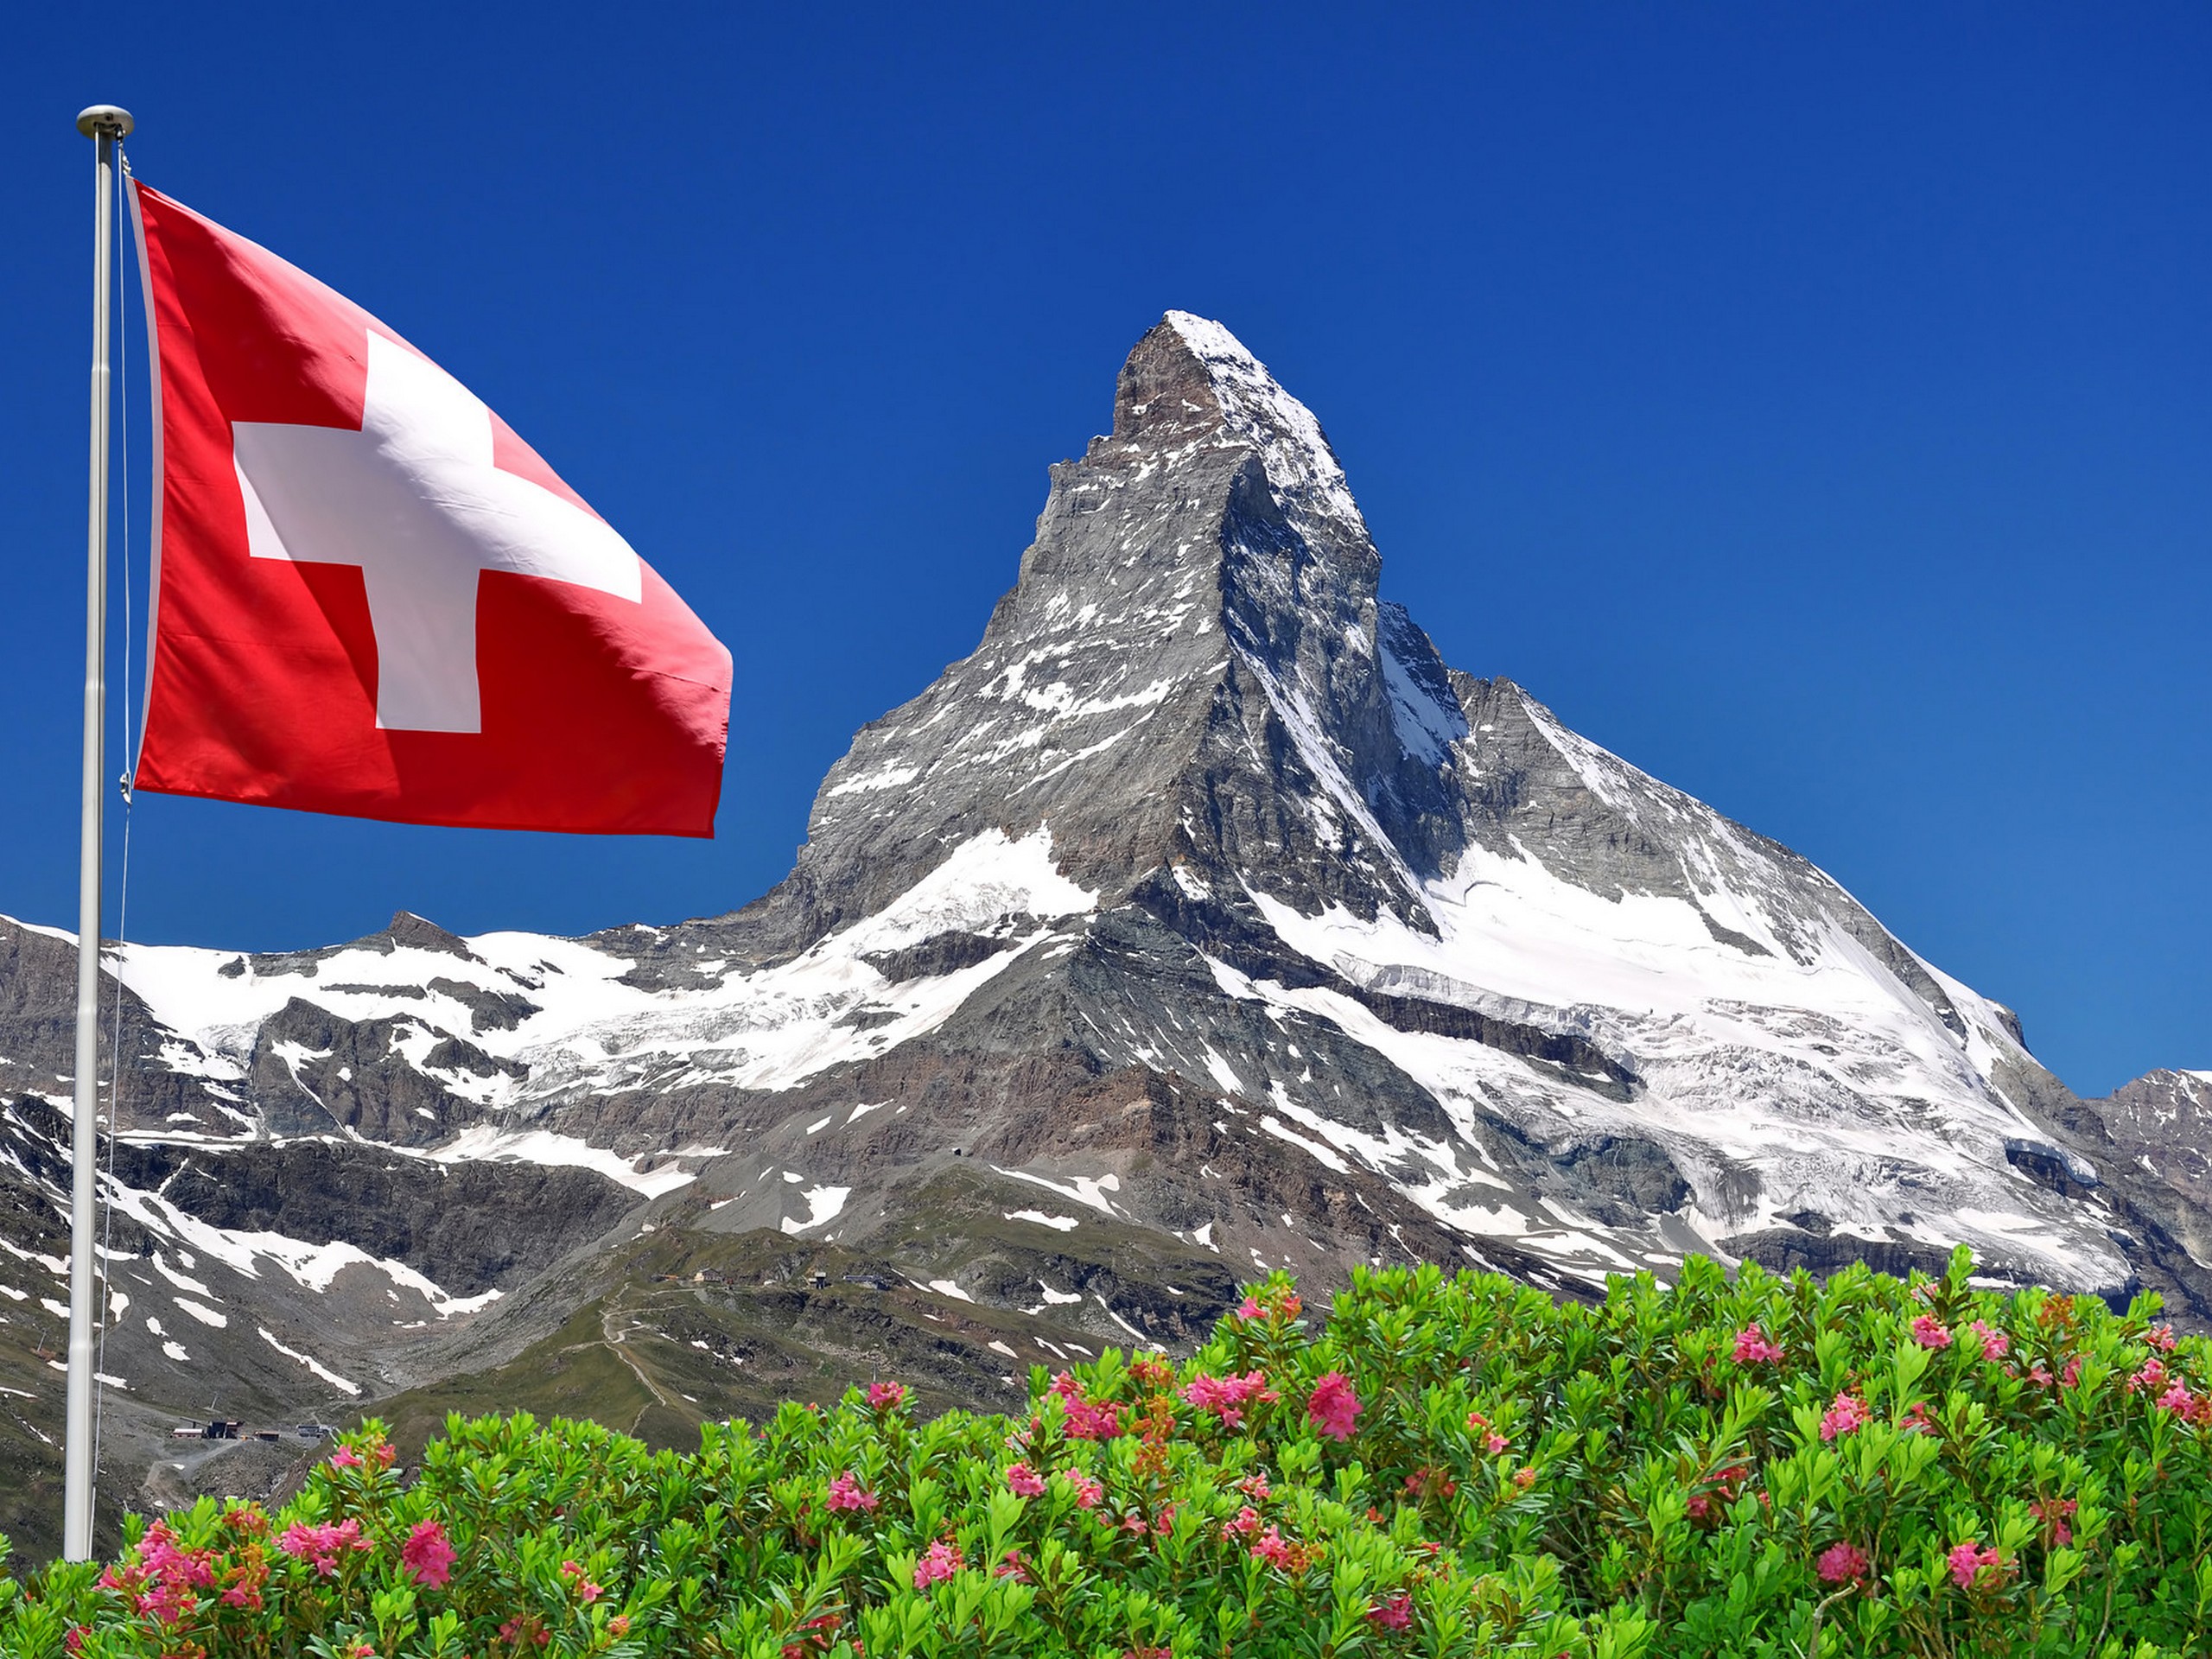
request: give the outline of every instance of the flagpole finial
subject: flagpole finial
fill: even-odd
[[[80,133],[89,138],[108,137],[119,138],[128,136],[134,129],[134,119],[129,111],[111,105],[96,105],[81,111],[75,122]]]

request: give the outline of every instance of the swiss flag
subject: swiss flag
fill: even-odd
[[[275,255],[143,186],[134,199],[157,349],[157,510],[148,702],[135,784],[148,790],[410,823],[597,833],[711,836],[726,744],[731,656],[656,573],[484,404],[377,318]]]

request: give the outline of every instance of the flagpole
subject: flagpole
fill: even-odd
[[[71,1287],[65,1446],[64,1560],[80,1562],[91,1557],[93,1506],[94,1306],[95,1303],[94,1212],[99,1086],[99,1001],[104,805],[105,646],[110,425],[110,337],[115,157],[118,141],[133,130],[132,116],[114,105],[94,105],[77,117],[78,130],[96,143],[93,340],[91,374],[91,445],[81,800],[78,976],[73,1089]]]

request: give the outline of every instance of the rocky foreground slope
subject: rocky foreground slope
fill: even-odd
[[[366,940],[284,956],[124,945],[109,958],[121,1001],[120,1123],[108,1192],[110,1492],[137,1503],[276,1479],[298,1447],[177,1457],[166,1431],[182,1412],[288,1422],[377,1406],[421,1432],[450,1405],[582,1410],[673,1440],[700,1420],[894,1369],[939,1402],[1000,1403],[1029,1364],[1199,1332],[1243,1279],[1280,1266],[1331,1281],[1359,1262],[1419,1259],[1491,1264],[1566,1294],[1697,1252],[1821,1269],[1855,1258],[1897,1270],[1971,1243],[1990,1277],[2120,1297],[2152,1286],[2187,1319],[2212,1313],[2212,1080],[2168,1071],[2084,1103],[2035,1062],[2012,1014],[1919,959],[1818,868],[1567,730],[1521,687],[1451,671],[1402,608],[1377,598],[1378,556],[1319,426],[1224,328],[1176,312],[1141,340],[1120,375],[1112,432],[1056,468],[1035,538],[975,652],[858,737],[821,786],[796,868],[772,893],[733,915],[569,940],[512,932],[462,939],[409,914]],[[41,1539],[57,1439],[71,957],[67,935],[0,923],[0,1526]]]

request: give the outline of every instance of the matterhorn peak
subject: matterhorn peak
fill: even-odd
[[[1284,390],[1256,357],[1222,323],[1172,309],[1132,350],[1121,372],[1116,391],[1113,439],[1130,448],[1166,454],[1192,451],[1200,446],[1248,447],[1260,454],[1268,480],[1289,512],[1321,511],[1363,528],[1342,467],[1318,421],[1306,406]]]
[[[1001,598],[976,649],[914,701],[864,729],[818,792],[800,866],[770,907],[792,917],[792,949],[911,886],[974,836],[995,830],[1017,842],[1044,826],[1070,878],[1106,893],[1128,893],[1154,871],[1194,858],[1224,873],[1248,865],[1301,902],[1340,902],[1364,916],[1382,902],[1417,912],[1416,879],[1444,869],[1459,843],[1460,813],[1446,746],[1465,729],[1443,665],[1424,634],[1376,595],[1380,562],[1320,424],[1222,324],[1172,311],[1136,343],[1118,376],[1112,429],[1051,470],[1052,486],[1013,590]]]

